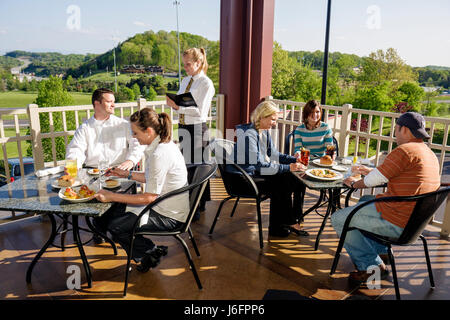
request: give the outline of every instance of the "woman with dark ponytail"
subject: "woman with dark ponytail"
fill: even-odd
[[[202,163],[206,159],[203,159],[204,151],[209,141],[209,137],[206,124],[206,120],[211,107],[211,102],[215,92],[214,85],[210,78],[206,76],[208,65],[206,57],[206,52],[204,48],[191,48],[183,52],[182,60],[184,68],[188,76],[182,80],[177,94],[182,94],[190,91],[198,107],[180,107],[174,101],[167,97],[167,105],[178,111],[179,117],[179,122],[178,133],[183,155],[185,159],[186,164]],[[210,200],[209,181],[200,203],[199,207],[201,211],[205,210],[205,202]],[[196,215],[194,221],[200,216]],[[192,174],[190,170],[189,175]]]
[[[145,184],[144,194],[119,194],[102,189],[95,195],[100,202],[116,202],[126,204],[128,206],[115,206],[122,210],[109,211],[104,215],[94,220],[96,226],[100,225],[110,231],[114,238],[128,253],[130,245],[129,241],[133,225],[142,209],[158,197],[187,185],[187,171],[183,156],[178,147],[174,143],[171,136],[172,128],[170,117],[165,113],[157,113],[149,108],[145,108],[131,115],[130,120],[133,137],[137,139],[141,145],[146,145],[144,172],[136,172],[114,168],[109,175],[131,179]],[[185,193],[173,197],[154,207],[149,214],[141,219],[140,225],[146,224],[146,230],[172,230],[178,228],[186,221],[189,210],[189,194]],[[146,272],[157,265],[161,257],[167,254],[167,246],[156,246],[150,239],[137,235],[133,247],[132,257],[138,264],[137,271]]]

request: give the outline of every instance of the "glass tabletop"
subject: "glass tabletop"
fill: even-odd
[[[38,178],[33,172],[13,182],[0,187],[0,210],[9,210],[39,213],[54,213],[89,216],[100,216],[110,208],[113,203],[103,203],[93,199],[86,202],[78,203],[72,203],[62,199],[58,195],[59,189],[51,186],[54,180],[60,177],[62,173]],[[126,179],[121,179],[121,187],[111,191],[124,193],[135,185],[135,181],[130,181]],[[89,184],[94,176],[79,174],[83,184]],[[85,168],[81,170],[87,171]]]

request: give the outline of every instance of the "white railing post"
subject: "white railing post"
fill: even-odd
[[[340,155],[338,156],[344,157],[348,156],[349,139],[349,135],[348,133],[350,129],[351,123],[351,119],[352,111],[351,113],[352,105],[350,104],[344,104],[343,107],[342,115],[341,120],[341,127],[339,133],[339,149]]]
[[[29,119],[30,125],[31,141],[33,157],[35,162],[35,170],[44,169],[44,159],[41,134],[40,119],[38,109],[38,104],[29,104],[27,107],[27,111]]]
[[[146,99],[144,98],[138,98],[137,101],[138,110],[140,110],[146,107]]]

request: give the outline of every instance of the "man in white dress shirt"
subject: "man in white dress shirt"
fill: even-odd
[[[144,149],[135,138],[132,137],[130,125],[128,121],[114,115],[114,105],[115,99],[113,91],[101,88],[94,91],[92,98],[92,103],[94,107],[94,115],[83,123],[76,131],[73,138],[66,149],[66,159],[76,159],[79,168],[83,166],[90,167],[98,167],[99,161],[104,160],[108,161],[111,166],[116,166],[121,169],[128,170],[132,168],[141,160]]]

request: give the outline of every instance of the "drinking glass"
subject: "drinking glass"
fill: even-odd
[[[308,166],[309,162],[310,154],[310,150],[303,148],[301,149],[300,158],[302,163],[306,166]]]
[[[334,145],[327,145],[325,154],[328,155],[334,160],[335,160],[335,156],[336,146]]]
[[[100,160],[98,164],[99,174],[100,187],[101,187],[105,184],[106,178],[105,173],[109,167],[109,161],[107,160]]]
[[[77,176],[78,169],[77,166],[77,160],[66,160],[66,168],[67,172],[71,177],[76,178]]]

